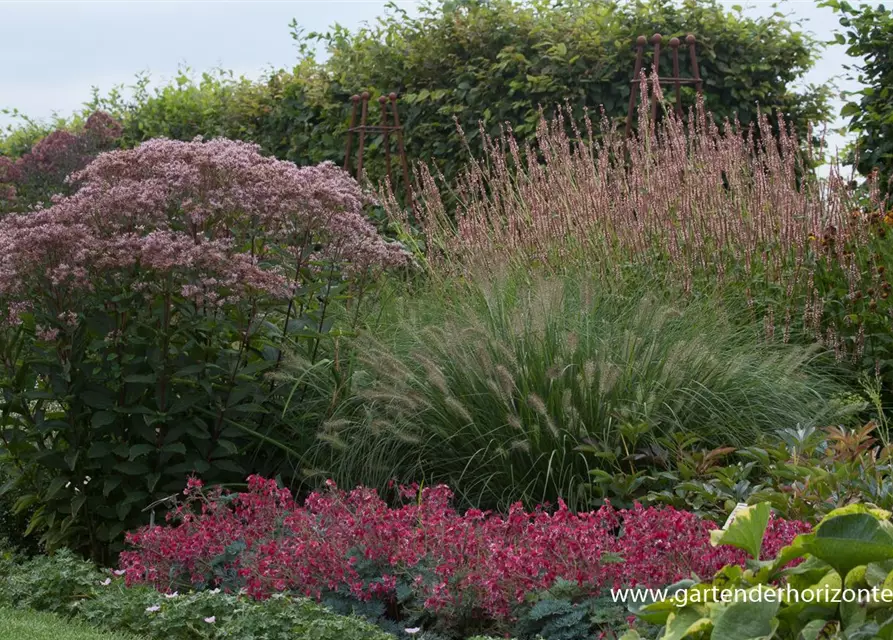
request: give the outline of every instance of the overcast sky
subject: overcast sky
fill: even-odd
[[[296,59],[296,50],[288,29],[292,17],[308,31],[322,30],[336,22],[351,28],[384,14],[386,2],[380,0],[204,1],[28,1],[0,0],[0,107],[15,107],[33,117],[43,118],[57,112],[66,116],[90,98],[90,88],[97,85],[103,93],[118,84],[132,82],[137,72],[148,71],[158,82],[172,78],[183,64],[199,72],[216,66],[255,78],[270,68],[290,67]],[[824,41],[832,38],[838,21],[829,9],[819,9],[812,0],[786,0],[781,9],[807,21],[805,27]],[[825,83],[843,74],[842,65],[848,62],[842,46],[831,46],[806,80],[812,83]],[[727,3],[744,5],[747,14],[764,15],[774,12],[771,1],[737,0]],[[417,2],[396,0],[399,5],[411,12]],[[9,121],[0,114],[0,125]],[[839,86],[852,88],[840,79]]]

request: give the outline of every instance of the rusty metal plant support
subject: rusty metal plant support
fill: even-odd
[[[358,134],[358,150],[357,154],[356,179],[360,180],[362,175],[365,149],[366,133],[381,133],[383,137],[388,180],[392,187],[391,135],[395,135],[397,142],[397,150],[401,165],[408,207],[413,208],[413,196],[404,144],[403,126],[401,126],[397,107],[397,93],[390,93],[387,97],[383,95],[378,98],[380,109],[380,123],[376,125],[367,125],[370,95],[368,91],[350,98],[353,105],[350,125],[347,135],[344,165],[344,170],[351,174],[351,156],[354,134]],[[390,105],[390,115],[394,124],[389,124],[388,102]],[[360,122],[357,126],[357,113],[360,112]]]
[[[680,77],[679,50],[681,43],[679,38],[674,37],[669,42],[673,68],[673,77],[663,78],[659,76],[659,69],[662,37],[659,33],[653,35],[651,39],[653,46],[653,72],[658,75],[657,81],[662,84],[667,83],[672,83],[675,89],[675,112],[678,117],[682,116],[681,85],[694,85],[699,97],[702,93],[702,85],[696,53],[696,40],[694,35],[688,34],[685,39],[689,52],[692,78]],[[641,81],[641,75],[644,58],[644,50],[648,40],[645,35],[640,35],[636,41],[637,53],[631,85],[629,105],[626,123],[625,135],[629,136],[632,126],[633,115],[635,111],[637,94]],[[651,100],[651,120],[655,121],[657,114],[657,100]]]

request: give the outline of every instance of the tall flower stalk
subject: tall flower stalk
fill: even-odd
[[[645,274],[687,294],[718,286],[748,303],[769,334],[802,331],[825,343],[843,358],[886,370],[886,354],[876,337],[887,332],[893,312],[884,268],[891,257],[885,226],[893,222],[873,180],[856,190],[835,164],[826,179],[814,175],[815,153],[782,119],[773,127],[766,116],[747,129],[732,121],[718,127],[700,104],[682,120],[670,113],[654,124],[645,103],[640,110],[638,132],[626,139],[604,115],[594,124],[587,114],[581,130],[565,109],[559,109],[553,119],[541,118],[535,143],[520,145],[508,125],[500,137],[484,137],[485,156],[471,161],[455,185],[446,185],[430,167],[419,166],[420,193],[414,218],[389,201],[388,210],[407,237],[421,238],[427,262],[434,273],[488,273],[508,265],[540,265],[553,270],[582,266],[602,280],[619,281],[625,272]]]

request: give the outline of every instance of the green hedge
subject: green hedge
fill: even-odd
[[[847,53],[861,60],[862,64],[856,67],[856,77],[863,88],[851,95],[852,100],[843,107],[841,115],[849,119],[849,129],[856,134],[856,146],[858,150],[858,170],[864,174],[870,174],[876,167],[880,172],[882,188],[886,186],[893,172],[893,103],[890,86],[893,81],[893,58],[890,54],[890,42],[893,37],[893,11],[882,4],[873,7],[866,4],[855,6],[846,1],[826,0],[820,4],[829,6],[838,13],[843,32],[837,34],[837,43],[847,45]]]
[[[757,102],[766,110],[785,114],[804,132],[807,121],[824,121],[828,115],[828,89],[811,87],[796,93],[793,87],[814,63],[821,46],[782,15],[753,19],[714,0],[658,1],[580,0],[521,2],[515,0],[453,0],[423,3],[413,17],[393,6],[387,18],[352,33],[337,25],[325,34],[293,32],[303,56],[297,66],[255,83],[224,72],[207,73],[195,80],[187,72],[154,92],[147,89],[145,78],[138,81],[135,98],[127,103],[117,91],[93,104],[126,119],[125,145],[160,136],[187,140],[199,135],[254,140],[276,156],[304,165],[329,160],[342,163],[351,95],[367,89],[373,93],[396,91],[401,95],[401,117],[407,129],[407,151],[411,160],[436,160],[447,177],[453,177],[472,153],[480,153],[479,121],[487,133],[494,134],[508,121],[522,139],[533,139],[540,106],[547,110],[568,100],[579,118],[585,106],[596,112],[602,104],[608,115],[622,120],[626,114],[636,35],[660,32],[667,38],[696,33],[707,107],[720,119],[736,115],[744,125],[754,121]],[[367,139],[367,167],[373,179],[382,175],[381,137]],[[329,52],[325,61],[315,59],[311,52],[320,44]],[[663,76],[673,75],[668,56],[664,56]],[[371,123],[378,122],[378,104],[372,101]],[[692,104],[694,89],[685,88],[684,103]],[[463,127],[471,148],[467,148],[455,122]],[[690,67],[684,58],[683,73]]]

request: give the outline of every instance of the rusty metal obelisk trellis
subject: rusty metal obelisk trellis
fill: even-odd
[[[387,97],[383,95],[378,98],[380,109],[380,122],[377,126],[367,124],[370,96],[369,92],[364,92],[360,95],[354,95],[350,98],[353,104],[350,126],[347,133],[344,168],[349,174],[351,170],[351,156],[354,133],[358,134],[357,162],[355,175],[358,181],[362,177],[366,139],[366,133],[382,134],[388,180],[393,189],[391,149],[391,134],[395,136],[401,165],[407,206],[413,209],[413,197],[404,145],[403,127],[401,126],[397,107],[397,93],[390,93]],[[360,114],[360,122],[357,126],[358,110]],[[388,101],[390,105],[390,118],[388,111]],[[391,117],[394,123],[388,124]]]
[[[691,71],[691,77],[681,77],[680,73],[679,50],[681,43],[679,38],[674,37],[669,41],[673,70],[673,77],[665,78],[659,76],[659,72],[662,36],[658,33],[652,36],[651,41],[653,48],[653,73],[658,74],[658,80],[661,84],[672,83],[675,88],[675,111],[677,116],[682,117],[681,85],[694,85],[698,95],[702,95],[702,85],[696,53],[696,40],[694,35],[688,34],[685,39],[689,52]],[[637,54],[631,85],[628,112],[626,123],[626,137],[631,132],[634,113],[636,109],[636,100],[640,85],[644,59],[644,49],[649,39],[642,35],[636,39]],[[655,120],[657,116],[657,100],[651,100],[651,120]],[[648,87],[652,86],[649,81]]]

